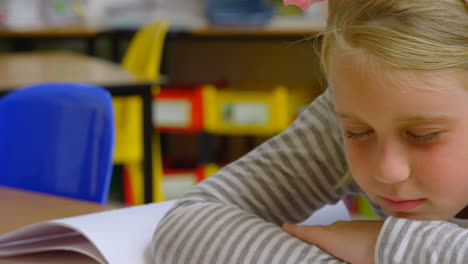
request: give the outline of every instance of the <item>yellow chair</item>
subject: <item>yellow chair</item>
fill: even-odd
[[[169,27],[168,21],[159,20],[158,21],[150,23],[146,25],[136,32],[129,45],[126,51],[122,62],[122,66],[134,74],[141,77],[157,80],[160,75],[160,67],[164,42],[165,37]]]
[[[130,176],[131,186],[135,204],[141,204],[144,202],[143,193],[143,159],[142,102],[140,97],[136,96],[132,97],[127,97],[113,98],[114,111],[115,115],[116,139],[114,158],[114,163],[124,165]],[[137,31],[131,41],[125,53],[122,63],[123,67],[137,76],[152,80],[158,80],[160,76],[160,67],[164,40],[169,27],[169,23],[163,20],[159,20],[152,23],[147,24]],[[153,146],[153,200],[156,202],[163,200],[162,175],[162,166],[159,140],[159,136],[155,135]],[[154,87],[153,91],[157,92],[158,87]]]

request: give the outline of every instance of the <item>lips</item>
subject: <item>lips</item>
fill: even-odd
[[[414,210],[421,205],[427,200],[423,198],[421,199],[407,200],[403,199],[383,197],[383,195],[381,198],[383,202],[387,208],[393,211],[406,212]]]

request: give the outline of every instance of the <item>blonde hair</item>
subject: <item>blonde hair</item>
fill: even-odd
[[[427,70],[458,69],[468,70],[468,7],[464,0],[329,0],[329,15],[327,23],[327,29],[323,36],[321,60],[323,68],[326,74],[330,49],[337,47],[341,50],[362,49],[377,57],[380,61],[400,69]]]
[[[327,28],[323,35],[321,58],[323,70],[327,74],[330,49],[337,48],[341,51],[363,50],[379,59],[383,63],[400,69],[423,70],[468,70],[468,4],[463,0],[329,0],[329,14],[327,22]],[[336,189],[352,180],[351,172],[347,171],[342,179],[335,185]]]

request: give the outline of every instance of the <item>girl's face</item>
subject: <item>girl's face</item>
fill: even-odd
[[[331,52],[329,68],[329,81],[342,130],[347,160],[353,177],[373,202],[381,206],[388,215],[404,218],[432,220],[446,220],[453,217],[467,206],[468,202],[468,87],[466,87],[466,75],[461,72],[427,71],[402,71],[379,64],[377,60],[370,57]]]

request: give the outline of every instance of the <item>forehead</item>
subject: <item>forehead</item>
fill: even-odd
[[[466,86],[466,76],[461,72],[439,71],[427,71],[403,70],[390,67],[366,54],[352,53],[335,53],[330,58],[330,66],[328,74],[329,82],[337,112],[346,115],[355,116],[365,120],[397,120],[411,116],[459,116],[468,119],[468,90]]]
[[[451,69],[443,70],[422,70],[400,69],[385,63],[365,50],[356,48],[357,49],[332,49],[329,59],[329,67],[327,70],[327,77],[331,88],[345,86],[352,90],[354,85],[363,86],[370,86],[383,92],[387,89],[399,90],[402,92],[408,92],[409,90],[432,91],[448,92],[453,89],[463,89],[468,90],[468,71],[464,70],[455,70]]]

